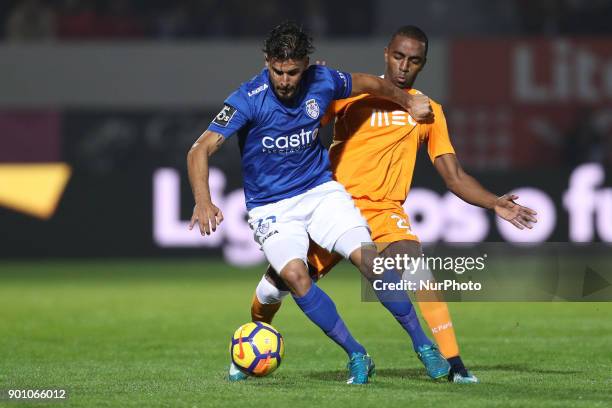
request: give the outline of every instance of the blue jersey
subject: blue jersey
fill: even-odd
[[[328,155],[318,136],[320,121],[332,100],[350,97],[352,86],[351,75],[322,66],[312,65],[304,73],[293,104],[287,105],[278,99],[269,80],[268,70],[264,69],[260,74],[242,85],[226,99],[224,107],[207,129],[222,134],[226,139],[237,132],[239,139],[246,204],[248,210],[263,205],[275,202],[298,195],[321,184],[332,180]]]

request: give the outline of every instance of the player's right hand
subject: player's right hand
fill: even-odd
[[[538,223],[536,218],[537,212],[530,208],[520,205],[515,202],[519,197],[513,194],[507,194],[498,198],[494,207],[494,210],[498,216],[509,222],[517,228],[521,230],[525,228],[532,229],[534,223]]]
[[[407,108],[408,108],[408,112],[413,119],[418,122],[431,122],[434,118],[434,114],[430,103],[430,99],[426,95],[420,94],[410,95]]]
[[[202,235],[209,235],[216,230],[217,226],[220,225],[223,220],[223,215],[220,209],[211,202],[194,206],[193,214],[189,226],[189,230],[192,230],[196,223],[198,224],[201,234]]]

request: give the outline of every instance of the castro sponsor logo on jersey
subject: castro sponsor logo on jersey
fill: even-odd
[[[227,126],[236,112],[236,109],[231,106],[226,104],[218,114],[213,121],[213,123],[219,126],[223,127],[227,127]]]
[[[408,126],[406,125],[416,126],[417,122],[405,111],[398,110],[390,112],[390,111],[379,110],[373,109],[371,114],[370,125],[372,127],[378,127],[395,125],[396,126]]]
[[[317,103],[315,99],[310,99],[305,102],[306,111],[307,115],[313,119],[317,119],[319,117],[320,111],[319,105]]]
[[[277,137],[266,136],[261,139],[262,146],[262,151],[266,153],[284,153],[300,151],[305,149],[312,145],[316,140],[320,128],[315,128],[314,130],[308,131],[301,129],[299,133]]]

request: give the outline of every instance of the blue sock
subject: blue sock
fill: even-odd
[[[431,345],[433,344],[423,331],[410,299],[405,290],[392,290],[387,289],[383,290],[374,290],[378,298],[385,308],[387,308],[395,318],[406,331],[411,338],[415,352],[420,347],[424,345]],[[385,283],[401,283],[400,275],[396,271],[389,270],[378,276]]]
[[[297,304],[300,308],[308,317],[313,322],[322,329],[324,333],[345,350],[350,357],[352,353],[357,352],[366,354],[366,349],[353,338],[337,311],[336,307],[331,298],[313,282],[311,287],[307,293],[301,297],[293,296]]]

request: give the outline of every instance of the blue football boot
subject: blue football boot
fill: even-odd
[[[441,354],[438,348],[435,344],[430,345],[425,345],[418,348],[417,353],[418,358],[425,366],[428,376],[433,379],[437,379],[448,376],[450,369],[450,365],[446,359]]]
[[[346,383],[349,384],[366,384],[369,382],[369,378],[375,375],[375,365],[372,359],[368,354],[364,354],[359,352],[356,352],[351,354],[347,367],[349,371],[349,377]]]

